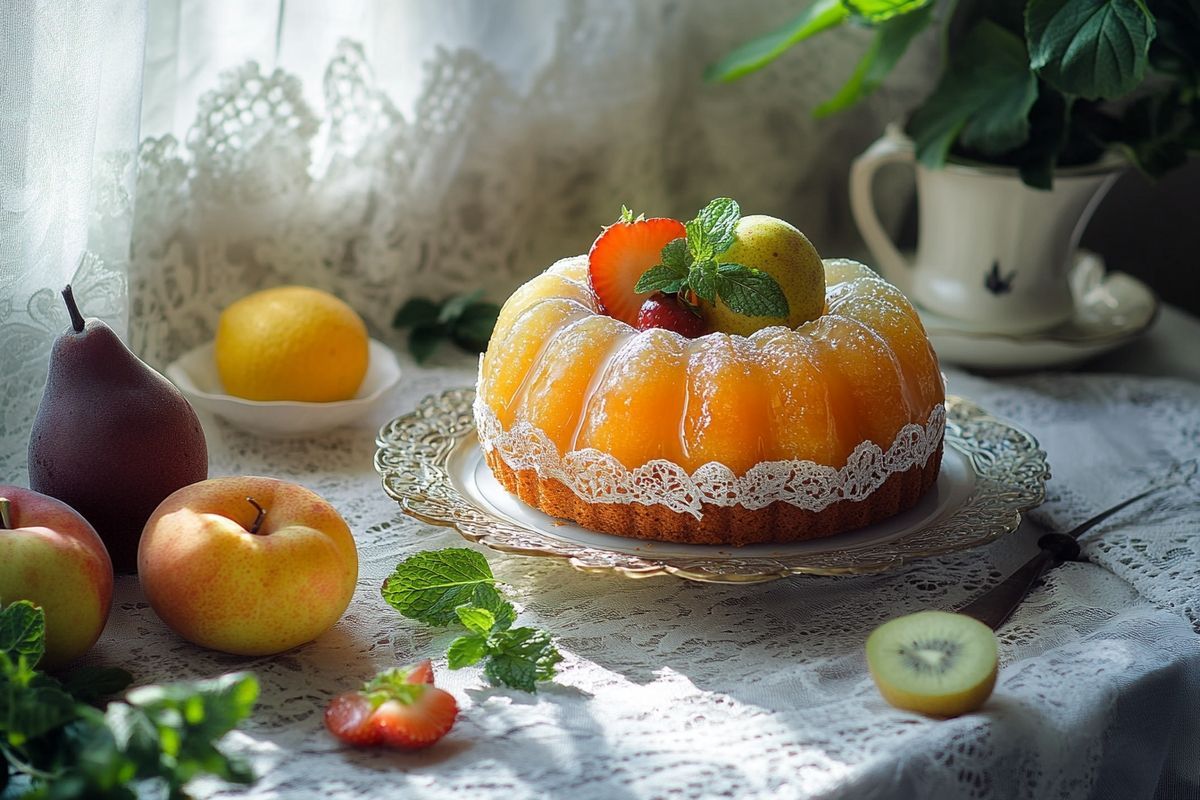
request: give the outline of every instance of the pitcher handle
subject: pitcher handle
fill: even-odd
[[[852,214],[859,231],[883,276],[906,294],[910,291],[911,267],[882,226],[875,208],[872,190],[875,174],[882,166],[893,163],[915,163],[913,144],[894,126],[889,126],[885,134],[853,161],[850,172],[850,201]]]

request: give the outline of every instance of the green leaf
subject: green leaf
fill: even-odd
[[[10,604],[0,612],[0,652],[5,653],[14,663],[23,655],[30,666],[36,664],[44,653],[45,619],[43,610],[27,600],[20,600]]]
[[[721,300],[735,313],[753,317],[761,316],[787,318],[789,311],[788,301],[777,281],[769,274],[740,264],[724,263],[719,266],[716,278],[716,290]]]
[[[470,292],[450,297],[443,302],[437,321],[443,324],[448,324],[458,319],[469,306],[477,302],[483,295],[483,288],[478,288]]]
[[[459,347],[472,352],[482,352],[487,346],[499,315],[500,307],[494,303],[478,302],[470,305],[465,309],[454,324],[453,337]]]
[[[710,303],[716,303],[717,287],[717,266],[715,261],[710,259],[698,263],[693,266],[689,278],[689,286],[696,295]]]
[[[469,631],[480,634],[486,634],[491,631],[495,623],[495,616],[487,609],[471,605],[463,605],[457,607],[455,611],[461,624]]]
[[[412,328],[409,334],[408,341],[409,352],[418,363],[424,363],[436,350],[438,345],[447,338],[446,329],[440,326],[420,326]]]
[[[74,699],[58,688],[47,686],[33,688],[20,686],[8,681],[0,683],[0,733],[12,746],[20,746],[64,725],[76,717],[76,704]]]
[[[834,97],[814,109],[813,116],[820,118],[825,117],[855,104],[879,87],[906,51],[912,40],[928,26],[933,17],[933,5],[919,4],[914,12],[905,14],[880,24],[868,49],[859,62],[852,76]]]
[[[1155,21],[1141,0],[1030,0],[1025,10],[1026,38],[1029,44],[1031,66],[1045,80],[1064,93],[1089,99],[1117,98],[1133,90],[1142,82],[1148,64],[1150,44],[1155,35]]]
[[[933,0],[843,0],[845,6],[857,16],[872,24],[876,24],[888,21],[894,18],[906,15],[929,8]]]
[[[704,231],[704,238],[712,249],[711,258],[726,252],[736,239],[736,227],[741,216],[740,208],[737,202],[729,198],[721,197],[710,201],[708,205],[698,213],[697,219]]]
[[[963,145],[977,150],[987,156],[995,156],[1020,146],[1027,140],[1029,133],[1028,114],[1037,98],[1037,80],[1029,70],[1023,43],[1018,37],[990,21],[983,20],[967,34],[957,54],[933,93],[913,115],[908,124],[908,131],[914,140],[919,160],[933,170],[943,166],[951,147],[961,135]]]
[[[704,79],[710,82],[730,82],[760,69],[774,60],[795,44],[840,24],[850,16],[847,7],[839,0],[816,0],[803,12],[780,28],[755,39],[735,49],[706,70]]]
[[[431,325],[437,322],[439,314],[439,305],[430,299],[419,297],[413,297],[408,300],[397,312],[393,320],[393,327],[398,329]]]
[[[420,552],[400,563],[384,583],[382,593],[385,601],[404,616],[434,625],[448,625],[458,621],[456,607],[472,602],[477,585],[495,585],[495,579],[485,558],[477,552],[466,548],[448,548],[440,550]]]
[[[664,264],[660,264],[649,268],[644,272],[635,285],[634,292],[640,294],[658,291],[670,293],[677,293],[686,282],[688,274],[686,270],[681,270]]]
[[[475,587],[474,594],[474,605],[492,612],[493,620],[492,630],[506,630],[512,625],[516,618],[516,611],[512,604],[502,596],[493,585],[481,584]]]
[[[662,264],[686,276],[693,262],[685,236],[673,240],[663,247],[660,256]]]
[[[702,221],[698,217],[685,223],[686,235],[686,240],[691,260],[696,264],[713,258],[715,254],[713,246],[708,237],[708,232]]]
[[[410,670],[402,668],[393,668],[379,673],[371,680],[365,684],[363,690],[370,698],[375,708],[390,699],[398,699],[407,704],[411,704],[420,698],[426,684],[422,683],[413,683],[409,681]]]
[[[89,703],[101,698],[117,694],[127,688],[132,683],[132,675],[124,669],[86,666],[72,670],[61,678],[63,689],[74,697],[77,701]]]
[[[555,676],[555,665],[561,661],[562,657],[549,634],[544,631],[527,627],[522,627],[492,635],[488,641],[488,659],[485,665],[485,676],[493,683],[532,692],[536,691],[536,682],[550,680]]]
[[[480,634],[472,633],[457,638],[451,644],[447,652],[448,665],[451,670],[455,670],[472,665],[479,662],[487,652],[487,639]]]

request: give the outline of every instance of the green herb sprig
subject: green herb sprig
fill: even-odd
[[[435,626],[458,625],[468,631],[450,644],[447,654],[449,667],[454,670],[484,662],[484,675],[494,684],[534,692],[538,682],[551,680],[562,657],[548,632],[529,627],[512,627],[517,617],[515,607],[499,593],[496,580],[485,558],[477,552],[466,548],[447,548],[441,550],[420,552],[400,563],[384,583],[382,593],[386,602],[406,617]]]
[[[484,289],[477,289],[472,292],[450,296],[439,302],[422,297],[411,298],[396,312],[392,326],[398,329],[410,328],[408,343],[410,352],[418,363],[424,363],[443,341],[449,341],[468,353],[480,353],[486,348],[500,310],[499,305],[481,300]]]
[[[658,291],[676,295],[687,302],[690,294],[714,305],[719,297],[733,312],[747,316],[787,317],[789,313],[788,301],[777,281],[768,273],[737,263],[718,263],[718,257],[727,252],[736,240],[736,228],[741,216],[739,204],[730,198],[715,198],[696,217],[685,224],[686,236],[671,241],[661,250],[661,263],[646,270],[635,284],[634,291],[640,294]]]
[[[17,601],[0,610],[0,753],[4,763],[0,770],[0,798],[75,800],[134,800],[142,796],[186,797],[183,786],[198,775],[212,775],[234,783],[249,784],[255,779],[247,763],[223,753],[214,743],[250,714],[258,693],[258,683],[251,674],[231,674],[212,680],[137,688],[101,709],[90,703],[126,689],[132,679],[127,671],[110,668],[83,668],[57,679],[34,668],[44,652],[45,622],[43,611],[28,601]]]

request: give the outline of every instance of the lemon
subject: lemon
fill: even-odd
[[[788,301],[788,317],[747,316],[736,313],[718,298],[715,304],[702,303],[701,312],[710,329],[748,336],[757,330],[774,325],[783,325],[794,328],[821,315],[825,305],[825,271],[820,255],[804,234],[786,221],[766,215],[752,215],[739,219],[735,231],[735,242],[716,260],[721,263],[736,263],[765,272],[776,280]]]
[[[893,619],[874,630],[866,641],[866,654],[869,670],[885,700],[899,708],[939,717],[956,716],[979,708],[993,692],[998,670],[998,649],[995,635],[986,625],[966,615],[939,611],[924,611]]]
[[[253,293],[231,304],[220,315],[214,348],[216,367],[227,393],[255,401],[281,400],[319,402],[346,400],[355,396],[366,372],[368,361],[368,335],[364,322],[350,306],[328,292],[301,286],[283,286]]]

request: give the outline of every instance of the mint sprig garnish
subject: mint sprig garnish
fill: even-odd
[[[689,294],[714,305],[718,298],[734,312],[747,316],[787,317],[789,313],[788,301],[777,281],[769,274],[745,265],[729,262],[718,263],[718,257],[727,252],[736,240],[736,228],[741,215],[738,203],[730,198],[716,198],[685,224],[686,236],[669,242],[660,253],[661,262],[645,271],[633,289],[638,295],[656,291],[677,295],[690,302]]]
[[[535,692],[537,682],[551,680],[562,657],[548,632],[529,627],[511,628],[517,616],[515,607],[499,593],[496,581],[485,558],[477,552],[466,548],[448,548],[440,550],[420,552],[400,563],[382,586],[384,599],[404,616],[435,626],[459,625],[467,632],[453,641],[447,650],[448,666],[454,670],[484,662],[484,674],[493,684]]]
[[[26,601],[17,601],[0,610],[0,797],[53,797],[59,800],[96,800],[150,796],[185,797],[184,785],[205,773],[236,783],[251,783],[255,779],[247,764],[222,752],[215,743],[250,713],[258,693],[258,683],[251,674],[233,674],[210,680],[140,687],[99,709],[93,702],[126,689],[132,679],[128,671],[89,666],[55,678],[34,668],[44,651],[45,622],[43,610]]]

